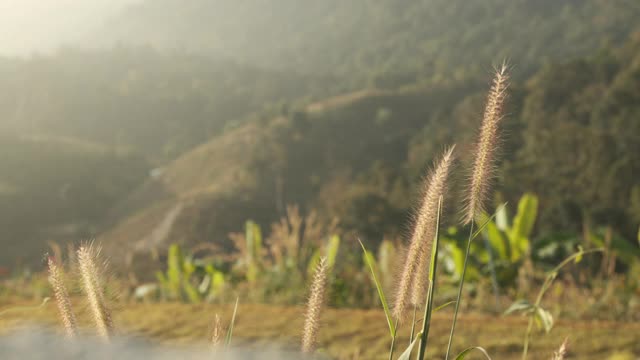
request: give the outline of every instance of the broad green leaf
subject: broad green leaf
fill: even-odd
[[[202,280],[198,287],[198,291],[201,295],[202,294],[206,293],[208,289],[210,289],[212,277],[211,274],[206,274]]]
[[[183,277],[187,279],[196,271],[196,267],[194,263],[193,262],[189,260],[185,260],[184,262],[183,260]]]
[[[261,273],[260,270],[256,264],[252,262],[248,264],[246,275],[247,280],[251,283],[255,282],[258,278]]]
[[[167,274],[166,278],[168,282],[170,297],[175,298],[179,298],[181,295],[181,284],[183,276],[182,273],[184,259],[181,250],[180,246],[177,244],[173,244],[169,246],[167,265],[168,265]]]
[[[187,279],[183,283],[183,288],[189,302],[194,303],[198,303],[202,301],[200,293],[196,287],[191,284]]]
[[[327,265],[330,269],[334,267],[338,252],[340,244],[340,237],[336,235],[333,235],[325,246],[324,248],[318,249],[312,254],[307,265],[307,275],[311,278],[315,272],[320,260],[323,255],[326,257]]]
[[[462,360],[466,358],[466,356],[474,350],[476,350],[480,352],[484,355],[486,359],[491,360],[491,358],[485,349],[481,347],[470,347],[461,352],[460,354],[456,356],[455,360]]]
[[[183,260],[183,256],[179,244],[173,244],[169,246],[168,257],[167,263],[168,267],[167,273],[169,282],[173,283],[171,284],[179,283],[182,277]]]
[[[451,257],[454,267],[454,273],[456,277],[460,278],[462,274],[462,270],[464,266],[464,250],[458,247],[453,241],[446,243],[446,247]],[[467,268],[466,279],[476,280],[476,279],[480,278],[480,273],[478,269],[469,261]]]
[[[526,238],[530,237],[534,225],[536,220],[538,208],[538,197],[530,193],[526,193],[521,198],[518,205],[518,211],[514,218],[512,230],[515,234]]]
[[[216,292],[220,290],[224,287],[225,283],[225,279],[223,273],[219,271],[216,271],[213,276],[212,281],[211,289],[216,291]]]
[[[364,245],[360,239],[358,239],[364,253],[364,258],[369,268],[377,290],[380,300],[382,304],[385,315],[386,316],[391,337],[394,338],[396,333],[396,329],[393,320],[382,286],[377,277],[374,265],[374,261],[373,257],[366,249]]]
[[[512,260],[515,261],[519,260],[527,251],[529,247],[529,238],[536,220],[538,207],[538,199],[534,194],[527,193],[522,196],[518,205],[518,211],[514,218],[509,238],[511,247]]]
[[[160,271],[157,271],[155,274],[157,280],[162,287],[164,287],[168,286],[168,281],[165,275],[165,274]]]
[[[340,245],[340,237],[337,235],[333,235],[329,240],[328,245],[327,243],[326,251],[327,265],[330,269],[334,267],[336,259]]]
[[[254,260],[259,266],[262,258],[262,234],[260,226],[256,223],[253,223],[253,242],[254,248],[253,252],[254,256]]]
[[[536,315],[536,320],[540,326],[544,329],[546,333],[549,333],[553,327],[554,321],[552,314],[548,311],[544,309],[541,307],[537,307],[535,317]]]
[[[504,234],[494,222],[489,221],[486,226],[484,232],[483,232],[495,254],[496,254],[498,258],[497,260],[511,260],[511,254],[510,243]]]
[[[506,206],[501,206],[496,210],[496,214],[495,221],[496,225],[499,230],[504,232],[508,231],[509,227],[509,225],[508,214]]]
[[[522,299],[513,303],[504,313],[506,315],[516,312],[530,312],[534,307],[533,305],[526,300]]]
[[[247,262],[259,266],[261,258],[262,242],[262,236],[260,226],[256,223],[248,219],[245,224],[245,236],[247,252],[248,257]]]

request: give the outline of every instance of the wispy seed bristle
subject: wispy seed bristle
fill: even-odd
[[[100,276],[100,272],[96,265],[96,259],[100,251],[90,246],[81,246],[78,251],[78,261],[83,282],[83,286],[92,312],[98,333],[105,341],[109,341],[111,335],[113,331],[113,325],[110,311],[107,306],[102,290],[102,286]]]
[[[319,329],[321,312],[324,305],[324,301],[326,288],[328,267],[326,260],[326,258],[322,257],[316,269],[310,290],[310,294],[308,300],[303,331],[302,344],[301,348],[303,353],[314,353],[317,341],[317,334]]]
[[[467,224],[473,221],[476,215],[484,210],[484,202],[488,194],[492,176],[499,135],[499,124],[503,117],[503,110],[508,84],[507,66],[504,63],[496,72],[488,97],[478,140],[476,147],[475,157],[469,189],[468,189],[466,210],[464,221]]]
[[[420,236],[418,231],[422,231],[421,239],[411,239],[421,243],[417,267],[412,286],[412,293],[411,304],[418,306],[424,302],[424,297],[428,283],[428,269],[431,256],[431,249],[435,234],[436,228],[439,198],[445,195],[447,187],[448,177],[453,161],[453,156],[455,145],[447,150],[432,174],[425,183],[424,196],[422,206],[418,214],[418,222],[422,224],[419,228],[417,225],[413,237]]]
[[[48,281],[52,287],[59,312],[65,331],[67,337],[72,338],[76,336],[77,330],[77,323],[75,315],[72,310],[69,296],[64,283],[62,271],[51,257],[48,260],[48,266],[49,274]]]
[[[393,311],[394,318],[401,319],[405,316],[405,310],[409,304],[416,305],[421,304],[428,277],[427,267],[430,257],[430,252],[434,234],[437,214],[439,197],[446,191],[447,180],[453,159],[453,153],[454,147],[450,147],[444,154],[432,173],[424,183],[422,203],[418,211],[415,225],[397,291]]]

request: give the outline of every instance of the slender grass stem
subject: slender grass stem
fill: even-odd
[[[557,276],[560,269],[576,259],[581,258],[585,254],[599,252],[603,252],[604,248],[596,248],[598,249],[581,250],[571,255],[565,259],[548,274],[538,294],[535,302],[533,306],[533,312],[529,315],[529,319],[526,333],[525,334],[522,359],[526,360],[528,353],[529,343],[535,317],[535,313],[540,306],[543,297]]]
[[[415,333],[416,314],[417,312],[417,305],[414,305],[413,314],[411,331],[410,333],[409,346],[413,341]]]
[[[456,300],[454,314],[446,353],[445,360],[449,359],[453,338],[455,330],[459,308],[461,300],[462,293],[466,272],[467,266],[471,243],[474,237],[474,233],[473,231],[475,222],[471,221],[469,236],[466,249],[464,262],[457,295]]]
[[[425,303],[425,309],[423,321],[423,328],[421,334],[421,340],[419,346],[418,360],[424,360],[427,344],[431,317],[433,306],[433,298],[435,290],[435,284],[437,267],[439,236],[440,219],[442,208],[443,197],[440,195],[438,206],[438,214],[436,220],[436,226],[431,257],[429,273],[429,281],[427,297]]]
[[[397,332],[398,323],[398,319],[396,319],[391,343],[390,348],[389,356],[389,360],[393,360],[393,356],[394,352],[396,338]]]

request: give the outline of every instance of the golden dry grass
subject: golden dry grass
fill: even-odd
[[[114,322],[121,334],[149,338],[166,344],[183,345],[207,342],[211,332],[211,325],[216,313],[223,314],[223,324],[227,323],[232,312],[232,305],[160,303],[156,304],[120,304],[114,312]],[[617,351],[640,355],[640,324],[602,321],[560,321],[549,335],[535,334],[529,359],[549,359],[557,349],[559,340],[568,337],[571,344],[568,358],[603,360]],[[318,348],[327,352],[337,358],[347,359],[358,350],[361,359],[386,359],[388,347],[388,330],[383,312],[378,310],[326,309],[321,319]],[[276,343],[286,348],[295,349],[299,346],[300,333],[303,323],[304,308],[265,305],[241,304],[238,310],[233,343],[255,347],[267,343]],[[506,317],[472,314],[465,314],[460,316],[454,347],[457,351],[467,346],[478,345],[485,347],[494,359],[520,359],[523,339],[527,319],[519,317]],[[16,308],[0,315],[0,335],[20,326],[38,323],[56,327],[62,331],[55,305],[51,302],[39,308],[23,308],[38,303],[0,303],[0,313],[9,308]],[[434,313],[432,321],[429,356],[444,357],[451,316],[450,312]],[[74,302],[74,308],[79,310],[78,321],[83,331],[91,331],[93,326],[88,309],[82,302]],[[405,346],[408,341],[408,333],[401,332],[398,344]]]

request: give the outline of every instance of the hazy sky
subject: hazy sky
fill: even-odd
[[[82,39],[87,39],[93,31],[101,25],[105,19],[125,5],[142,1],[140,0],[0,0],[0,55],[13,54],[26,54],[36,51],[40,52],[56,48],[61,44],[72,43]]]

